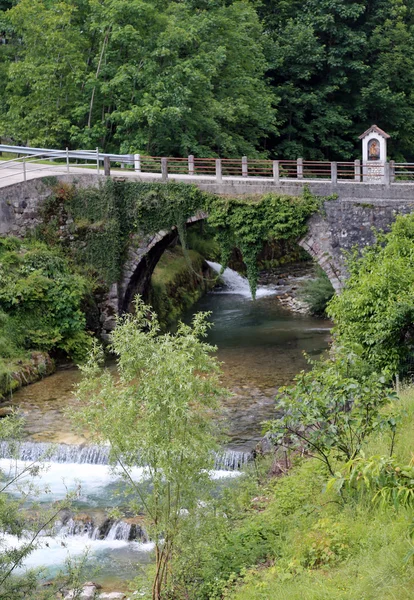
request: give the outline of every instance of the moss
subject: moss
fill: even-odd
[[[155,269],[151,279],[150,302],[159,317],[162,328],[166,329],[176,323],[182,316],[201,296],[214,286],[216,279],[207,266],[202,256],[193,250],[187,251],[188,260],[179,245],[165,251]]]
[[[7,360],[0,359],[0,401],[21,387],[39,380],[48,375],[52,374],[55,370],[55,363],[47,353],[39,352],[33,352],[30,354],[22,354],[21,358],[15,358]]]

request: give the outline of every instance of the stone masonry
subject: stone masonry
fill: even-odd
[[[326,272],[336,290],[340,290],[346,275],[346,253],[356,246],[360,248],[375,242],[375,229],[388,231],[396,215],[414,212],[414,184],[396,183],[388,186],[376,184],[344,182],[334,184],[330,182],[281,180],[278,184],[271,180],[224,180],[220,183],[201,177],[196,181],[189,181],[204,190],[221,195],[236,196],[244,195],[257,196],[270,192],[295,196],[300,195],[306,186],[313,194],[327,198],[321,211],[310,218],[308,233],[299,243],[309,252]],[[128,311],[136,293],[145,294],[145,289],[152,272],[162,253],[177,234],[174,229],[147,236],[136,234],[132,240],[121,281],[112,285],[102,311],[101,319],[104,333],[108,334],[114,326],[116,315]],[[34,179],[0,189],[0,235],[13,235],[22,236],[39,224],[39,208],[57,183],[75,183],[83,187],[97,185],[105,179],[92,173]],[[192,220],[202,219],[207,215],[195,215]]]

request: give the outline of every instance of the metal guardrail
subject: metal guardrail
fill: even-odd
[[[300,158],[292,160],[249,159],[245,157],[234,159],[198,158],[191,155],[186,158],[148,156],[137,154],[113,154],[100,152],[98,147],[94,150],[61,150],[15,146],[0,144],[0,152],[17,154],[18,158],[0,162],[0,180],[16,176],[20,172],[26,182],[28,172],[38,171],[56,168],[69,173],[71,168],[94,167],[99,175],[103,166],[103,173],[108,176],[111,171],[111,163],[124,169],[127,165],[134,173],[148,175],[159,175],[164,182],[171,175],[186,178],[206,177],[221,182],[223,178],[250,179],[271,179],[277,183],[284,180],[315,181],[336,183],[343,182],[381,183],[387,185],[397,182],[414,182],[414,163],[402,163],[373,161],[363,162],[359,160],[338,162],[318,161],[307,161]],[[41,165],[40,160],[52,161],[54,165]],[[1,170],[8,170],[8,173],[2,176]]]
[[[15,146],[0,144],[0,152],[4,152],[23,155],[48,157],[52,155],[56,158],[69,159],[88,160],[96,160],[98,154],[100,160],[103,161],[105,157],[109,157],[112,162],[116,162],[134,164],[134,154],[129,154],[121,155],[104,153],[100,152],[98,148],[94,150],[68,150],[70,149],[61,150],[41,148]]]

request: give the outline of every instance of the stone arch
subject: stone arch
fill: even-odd
[[[308,224],[308,230],[306,234],[302,239],[298,240],[298,244],[307,251],[310,256],[316,261],[328,277],[336,293],[339,293],[343,286],[345,276],[345,272],[342,257],[334,248],[337,249],[338,243],[333,239],[331,223],[318,213],[310,217]]]
[[[119,287],[119,301],[118,312],[122,314],[129,311],[134,298],[138,294],[142,295],[145,299],[152,274],[156,265],[167,247],[177,239],[178,235],[176,227],[167,231],[161,231],[155,234],[142,237],[137,234],[132,238],[128,253],[127,259],[124,266],[122,281]],[[206,214],[200,212],[195,216],[188,219],[187,225],[206,219]]]

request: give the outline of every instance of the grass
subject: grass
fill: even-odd
[[[367,498],[355,497],[342,504],[333,494],[324,491],[324,485],[317,481],[317,474],[321,472],[316,460],[310,459],[299,465],[288,475],[278,480],[273,484],[268,505],[258,518],[266,522],[269,529],[278,528],[280,543],[278,549],[262,566],[251,567],[235,587],[229,589],[225,597],[234,600],[411,600],[414,596],[414,564],[411,552],[414,548],[409,532],[414,516],[413,511],[375,505]],[[395,457],[407,464],[414,456],[414,387],[409,387],[400,393],[400,410],[402,420],[396,440]],[[366,455],[389,454],[390,435],[376,433],[365,446]]]

